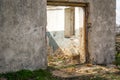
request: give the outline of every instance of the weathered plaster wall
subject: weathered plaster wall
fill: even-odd
[[[102,64],[108,64],[113,62],[114,61],[115,53],[115,29],[116,21],[115,16],[116,18],[115,14],[116,16],[115,10],[116,4],[116,0],[91,0],[91,6],[90,4],[91,9],[90,9],[91,11],[90,12],[91,16],[89,22],[90,20],[92,24],[90,30],[89,28],[88,37],[88,43],[89,47],[88,45],[90,56],[91,54],[91,59],[93,63]]]
[[[89,8],[89,18],[88,23],[91,23],[91,27],[88,30],[88,51],[90,55],[90,60],[91,58],[92,63],[97,64],[109,64],[113,62],[114,61],[115,53],[115,27],[116,21],[115,23],[116,18],[115,20],[116,15],[115,11],[116,5],[116,0],[47,0],[50,1],[68,1],[73,2],[71,1],[90,3]]]
[[[32,69],[30,70],[41,68],[46,68],[47,64],[46,58],[47,60],[46,51],[46,41],[45,37],[46,27],[46,0],[7,0],[0,0],[0,72],[17,71],[15,70],[26,69]]]
[[[37,1],[31,0],[0,0],[0,72],[15,71],[15,70],[26,69],[32,69],[44,68],[47,66],[46,55],[46,41],[45,37],[46,15],[46,0],[35,0]],[[92,24],[88,31],[88,50],[90,54],[91,57],[91,61],[95,64],[105,64],[112,63],[113,60],[114,62],[115,48],[115,10],[116,0],[75,0],[78,2],[89,2],[90,4],[90,13],[89,22]],[[76,1],[74,0],[68,0],[71,1]]]

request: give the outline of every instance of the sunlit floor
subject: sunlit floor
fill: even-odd
[[[116,80],[120,80],[120,70],[114,65],[102,66],[98,65],[86,64],[77,64],[73,63],[73,62],[69,56],[65,56],[62,54],[57,54],[55,55],[48,55],[48,66],[52,67],[53,69],[51,71],[54,76],[62,78],[77,78],[75,79],[69,79],[72,80],[78,80],[80,77],[80,80],[84,78],[85,76],[85,80],[86,80],[87,76],[88,78],[90,77],[92,78],[92,76],[95,77],[101,78],[98,80],[111,80],[115,79]],[[93,79],[88,79],[88,80],[92,80]]]

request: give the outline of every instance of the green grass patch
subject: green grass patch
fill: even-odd
[[[58,77],[58,79],[56,76],[56,78],[52,76],[52,74],[48,71],[50,70],[40,70],[42,69],[33,71],[27,70],[23,70],[15,72],[11,72],[4,74],[0,74],[0,78],[6,78],[4,79],[11,80],[69,80],[67,79],[63,79]],[[119,74],[104,74],[100,75],[102,74],[96,74],[98,75],[88,76],[90,75],[80,76],[79,75],[78,80],[120,80],[120,78]],[[71,80],[77,80],[77,78],[73,79],[68,79]],[[0,79],[1,80],[3,79]]]
[[[6,78],[8,80],[30,80],[28,79],[37,80],[55,80],[57,79],[53,78],[51,73],[47,70],[40,70],[42,69],[33,71],[27,70],[23,70],[15,72],[11,72],[4,74],[0,74],[0,78]]]
[[[120,53],[116,53],[115,57],[115,61],[116,65],[120,65]]]

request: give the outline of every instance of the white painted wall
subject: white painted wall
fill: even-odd
[[[83,27],[83,23],[84,13],[83,8],[80,7],[76,7],[75,10],[75,29],[80,29],[78,28]]]
[[[50,9],[52,10],[47,10],[47,31],[64,31],[64,9],[59,9],[61,10],[55,9],[54,10]]]
[[[117,24],[116,29],[116,35],[119,35],[120,33],[120,0],[116,0],[116,26]]]
[[[64,23],[65,25],[64,21],[65,17],[64,10],[65,7],[60,7],[57,9],[53,8],[49,9],[51,8],[47,9],[47,31],[64,31]],[[84,16],[83,12],[84,12],[82,8],[78,7],[76,7],[75,10],[75,29],[80,29],[78,28],[83,27],[83,14]]]

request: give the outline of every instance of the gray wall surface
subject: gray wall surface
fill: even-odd
[[[116,15],[115,11],[116,7],[116,0],[47,0],[50,1],[61,1],[76,2],[74,1],[79,2],[83,2],[87,3],[86,2],[90,4],[89,7],[89,18],[88,23],[91,23],[91,28],[88,29],[88,51],[90,55],[91,62],[94,64],[109,64],[113,62],[115,57],[115,31],[116,19]]]
[[[45,35],[46,29],[46,0],[0,0],[0,72],[17,71],[15,70],[26,69],[32,69],[30,70],[41,68],[46,68],[47,64],[46,44],[46,40]],[[108,64],[113,62],[114,61],[115,51],[115,19],[115,14],[116,0],[75,0],[78,2],[89,2],[90,4],[90,12],[89,23],[91,23],[92,24],[90,29],[88,29],[88,50],[90,54],[91,61],[95,64]],[[74,0],[68,0],[71,1],[76,1]]]
[[[0,72],[17,71],[15,70],[25,69],[29,69],[33,70],[34,69],[45,68],[47,67],[47,63],[46,46],[46,40],[45,36],[46,28],[46,0],[7,0],[0,0]]]
[[[90,20],[88,21],[91,21],[92,25],[90,29],[89,30],[88,35],[89,33],[88,37],[89,41],[88,39],[88,44],[89,46],[88,45],[90,56],[91,54],[91,59],[93,63],[102,64],[108,64],[113,62],[115,57],[115,33],[116,19],[116,15],[115,11],[116,7],[116,0],[91,0],[90,11]]]

